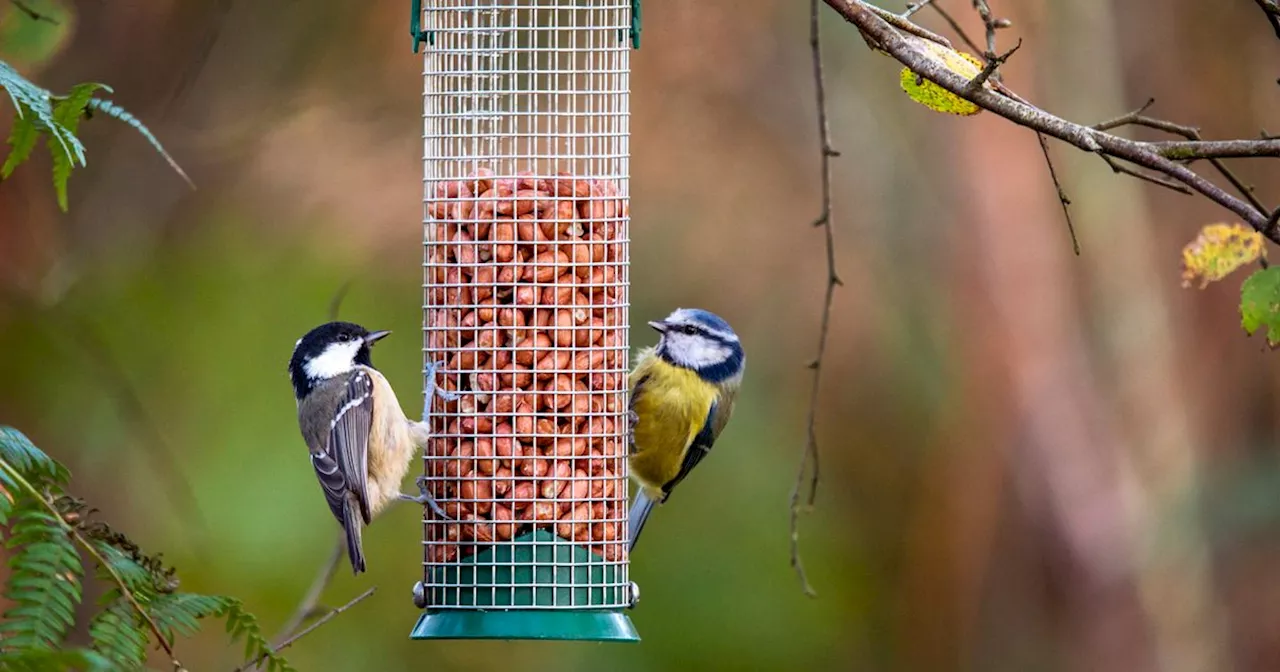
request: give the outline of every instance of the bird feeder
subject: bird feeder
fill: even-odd
[[[626,550],[627,476],[629,55],[638,40],[638,3],[631,0],[414,0],[413,48],[424,47],[424,372],[432,437],[424,456],[424,484],[443,510],[424,510],[424,573],[414,600],[424,611],[411,635],[418,639],[533,639],[637,641],[638,636],[623,611],[636,601]]]

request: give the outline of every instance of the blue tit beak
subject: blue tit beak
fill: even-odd
[[[652,328],[660,333],[665,333],[668,327],[667,323],[663,321],[649,321],[648,323]]]
[[[390,334],[391,330],[381,330],[370,333],[364,339],[365,346],[371,345]]]

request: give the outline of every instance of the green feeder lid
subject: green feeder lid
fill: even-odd
[[[630,603],[631,584],[621,581],[622,568],[579,546],[542,529],[517,537],[512,543],[497,544],[454,565],[432,568],[429,603],[435,605],[420,617],[410,636],[414,639],[511,639],[639,642],[639,635],[619,605]]]

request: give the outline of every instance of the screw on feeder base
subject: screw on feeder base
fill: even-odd
[[[417,581],[413,587],[412,594],[413,604],[420,609],[425,608],[427,603],[425,587],[423,581]]]

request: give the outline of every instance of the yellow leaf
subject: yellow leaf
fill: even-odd
[[[903,89],[913,100],[935,111],[965,116],[975,115],[982,110],[977,105],[962,98],[925,79],[908,68],[904,68],[900,74],[900,82]],[[971,80],[980,74],[983,68],[982,62],[972,55],[952,49],[931,41],[917,38],[911,41],[926,57],[957,75]],[[990,87],[990,83],[986,82],[983,86]]]
[[[1203,289],[1211,282],[1219,281],[1237,269],[1267,255],[1263,237],[1256,231],[1239,223],[1233,224],[1218,223],[1204,226],[1198,236],[1183,248],[1183,287],[1190,287],[1193,280],[1199,279],[1199,288]]]

